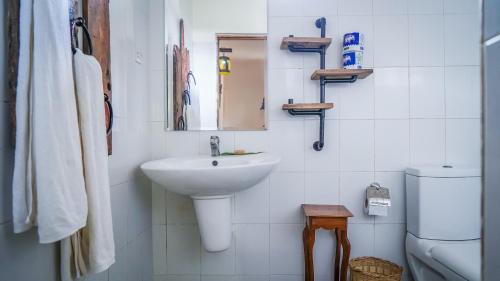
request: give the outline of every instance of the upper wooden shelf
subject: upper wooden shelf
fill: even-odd
[[[331,43],[332,39],[331,38],[311,37],[284,37],[281,44],[281,49],[284,50],[288,49],[288,46],[292,46],[306,48],[316,48],[324,46],[328,47]]]
[[[318,69],[312,74],[311,79],[314,80],[319,80],[321,77],[333,79],[348,79],[352,77],[353,76],[357,76],[358,79],[363,79],[372,74],[373,73],[373,69]]]
[[[295,103],[293,104],[283,104],[282,109],[285,110],[292,110],[290,109],[297,110],[314,110],[327,109],[331,109],[335,106],[334,105],[333,103]]]

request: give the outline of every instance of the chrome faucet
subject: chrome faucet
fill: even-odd
[[[219,145],[220,141],[218,136],[211,136],[210,138],[211,156],[214,157],[220,156],[220,154]]]

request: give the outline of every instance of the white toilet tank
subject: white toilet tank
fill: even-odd
[[[480,169],[473,168],[444,166],[413,167],[406,170],[406,193],[407,215],[407,231],[419,238],[425,239],[448,240],[452,241],[476,239],[480,238],[481,198],[481,184]]]

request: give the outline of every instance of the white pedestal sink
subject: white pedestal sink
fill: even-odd
[[[168,158],[145,163],[140,167],[146,175],[153,181],[164,187],[168,191],[190,196],[193,200],[203,244],[207,251],[214,252],[226,250],[231,245],[231,197],[235,193],[252,187],[269,175],[272,170],[280,161],[279,157],[266,153],[239,156],[199,157]]]

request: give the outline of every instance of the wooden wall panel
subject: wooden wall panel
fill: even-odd
[[[111,70],[110,47],[110,32],[109,9],[109,0],[80,0],[82,3],[82,16],[86,19],[88,28],[92,38],[93,54],[100,63],[102,69],[103,85],[104,93],[108,95],[110,101],[112,97]],[[108,154],[112,154],[112,136],[110,132],[108,136]],[[87,41],[84,44],[84,51],[87,52],[88,48]],[[108,110],[106,113],[107,124],[110,118]]]

